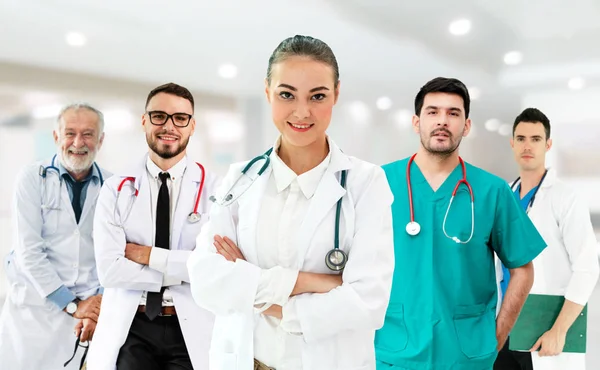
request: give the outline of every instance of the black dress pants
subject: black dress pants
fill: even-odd
[[[125,342],[119,352],[117,360],[117,370],[193,370],[177,316],[159,316],[150,321],[144,313],[136,313]]]
[[[531,353],[527,352],[513,351],[509,350],[509,338],[508,338],[502,349],[499,352],[493,368],[495,370],[533,370],[533,366],[532,362]]]

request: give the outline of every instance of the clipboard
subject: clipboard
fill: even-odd
[[[516,351],[529,351],[541,336],[552,327],[562,308],[565,300],[563,296],[530,294],[527,299],[515,324],[510,334],[509,349]],[[586,353],[587,329],[587,320],[588,314],[586,305],[567,333],[563,352],[574,353]]]

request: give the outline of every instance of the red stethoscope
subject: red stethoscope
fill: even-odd
[[[442,226],[444,234],[447,238],[451,239],[457,243],[466,244],[471,240],[474,232],[474,195],[466,176],[466,167],[461,157],[458,158],[462,168],[462,178],[456,183],[445,214]],[[457,236],[449,236],[446,231],[446,220],[453,201],[458,189],[461,184],[465,184],[467,186],[471,199],[471,232],[469,238],[465,241],[460,240]],[[415,222],[414,213],[410,169],[412,163],[417,154],[415,153],[408,161],[406,177],[407,177],[407,182],[411,220],[406,226],[406,232],[412,236],[418,235],[421,229],[419,223]]]
[[[125,223],[131,212],[135,198],[137,198],[139,191],[134,188],[134,192],[129,203],[125,213],[125,217],[120,216],[117,222],[117,216],[118,200],[122,189],[124,185],[128,182],[130,182],[132,186],[135,186],[135,177],[127,177],[122,180],[117,188],[117,195],[113,215],[114,219],[114,223],[110,223],[115,226],[123,228]],[[197,193],[196,197],[193,211],[189,214],[187,218],[188,222],[193,223],[197,223],[200,219],[200,215],[198,211],[199,204],[203,189],[205,180],[205,169],[201,164],[196,162],[202,172],[200,184]]]

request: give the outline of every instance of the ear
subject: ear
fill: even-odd
[[[195,131],[196,122],[195,118],[192,118],[190,123],[191,129],[190,136],[194,136],[193,135]]]
[[[416,133],[420,133],[420,117],[417,115],[413,115],[412,120],[412,125],[413,129]]]
[[[514,148],[514,139],[512,136],[510,139],[510,145],[513,150]]]
[[[472,122],[470,118],[467,118],[465,122],[465,128],[463,133],[463,137],[467,137],[470,132],[472,124]]]
[[[99,142],[98,145],[98,150],[101,149],[104,139],[105,135],[104,131],[100,136]]]
[[[546,142],[546,152],[550,150],[552,146],[552,139],[548,139]]]
[[[56,130],[53,130],[53,136],[55,144],[56,145],[58,145],[59,141],[59,138],[57,133]]]
[[[335,86],[334,97],[334,106],[337,102],[339,97],[340,91],[341,80],[340,82],[339,79],[336,88]]]
[[[265,93],[268,103],[272,103],[271,102],[269,87],[269,82],[267,78],[266,77],[264,81],[265,85]]]

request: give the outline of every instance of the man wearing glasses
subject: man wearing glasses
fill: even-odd
[[[159,369],[208,369],[208,352],[214,316],[195,304],[191,295],[186,261],[195,247],[195,239],[206,219],[210,205],[209,196],[216,192],[217,176],[205,171],[203,166],[186,157],[186,147],[195,130],[194,101],[190,92],[184,87],[170,83],[155,88],[148,96],[142,122],[149,151],[137,168],[107,180],[98,199],[94,228],[95,252],[100,282],[105,289],[102,304],[102,310],[88,357],[88,370],[116,369],[120,370]]]

